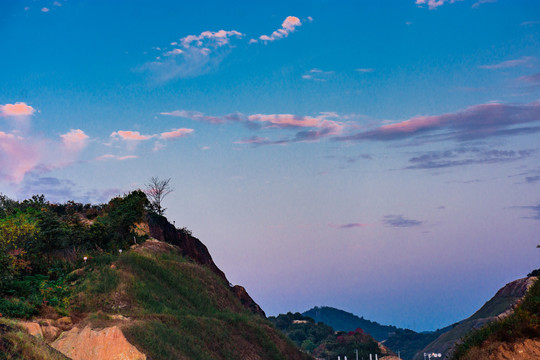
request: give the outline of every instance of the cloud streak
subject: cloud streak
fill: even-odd
[[[404,227],[412,227],[419,226],[423,224],[423,221],[416,220],[412,219],[408,219],[406,218],[402,215],[385,215],[382,221],[385,225],[391,227],[403,228]]]
[[[485,69],[492,70],[512,68],[522,66],[529,66],[533,64],[536,60],[536,58],[535,57],[527,56],[523,56],[522,58],[504,61],[496,64],[477,66],[481,69]]]
[[[498,136],[502,136],[528,134],[540,131],[540,127],[528,125],[540,121],[540,100],[525,104],[507,104],[491,103],[472,106],[459,112],[432,116],[419,116],[400,122],[381,126],[376,129],[334,138],[339,141],[364,141],[368,140],[383,141],[395,141],[414,138],[422,142],[447,140],[464,141],[481,139]]]
[[[456,150],[436,151],[426,153],[422,155],[413,157],[409,159],[410,165],[404,169],[437,169],[461,166],[483,164],[491,164],[515,161],[527,158],[536,153],[536,150],[494,150],[466,149],[460,149]]]
[[[269,140],[271,139],[256,136],[236,141],[237,144],[265,145],[277,145],[295,142],[316,141],[329,136],[335,136],[341,134],[346,126],[344,123],[331,118],[339,118],[338,114],[331,112],[325,112],[321,113],[317,116],[308,116],[289,114],[256,114],[246,115],[239,113],[235,113],[222,116],[210,116],[197,111],[179,110],[168,112],[162,112],[161,115],[187,118],[195,121],[213,124],[230,124],[234,123],[241,124],[253,130],[269,129],[296,130],[295,136],[278,140]]]

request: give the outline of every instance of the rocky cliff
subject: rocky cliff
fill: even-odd
[[[164,217],[154,214],[147,215],[150,236],[155,239],[169,243],[179,247],[183,254],[199,264],[206,266],[217,275],[229,283],[223,271],[216,266],[206,246],[198,239],[194,237],[185,230],[178,229]],[[231,287],[231,290],[238,298],[245,307],[254,313],[258,314],[265,318],[265,313],[257,303],[253,300],[243,286],[236,285]]]

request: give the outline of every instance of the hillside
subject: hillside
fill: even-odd
[[[368,320],[345,311],[330,307],[322,306],[324,307],[315,307],[301,314],[311,318],[318,322],[322,322],[330,326],[336,330],[343,331],[353,331],[358,328],[360,328],[375,339],[379,341],[385,340],[399,329],[397,327],[384,325]]]
[[[140,359],[309,359],[308,355],[302,353],[266,320],[264,313],[241,286],[230,286],[225,275],[214,263],[206,247],[186,229],[177,229],[163,217],[151,211],[144,193],[136,191],[102,205],[64,204],[50,204],[42,196],[19,202],[0,196],[0,313],[3,319],[0,325],[0,359],[62,359],[66,357],[78,360],[108,358]],[[21,328],[36,336],[30,338]]]
[[[472,316],[453,325],[450,330],[442,334],[436,339],[415,355],[414,359],[419,360],[423,359],[423,352],[430,353],[432,352],[441,353],[445,356],[451,355],[454,345],[472,330],[480,328],[485,325],[494,320],[508,316],[516,305],[525,295],[536,278],[531,277],[516,280],[506,285],[497,292],[494,297],[487,302],[476,312]]]
[[[352,359],[358,353],[359,358],[367,358],[374,355],[382,356],[392,354],[392,352],[372,338],[371,336],[360,329],[348,332],[336,331],[328,325],[321,322],[316,323],[312,318],[304,316],[299,313],[289,313],[285,314],[281,314],[276,317],[270,317],[269,319],[276,327],[287,335],[295,344],[314,356],[319,359],[337,358],[339,356],[343,357],[347,356]]]
[[[452,360],[471,360],[478,359],[499,360],[510,359],[521,360],[536,359],[540,358],[540,281],[535,277],[530,276],[527,280],[528,290],[525,296],[516,303],[512,311],[507,311],[493,321],[479,329],[469,332],[455,348],[452,356]]]

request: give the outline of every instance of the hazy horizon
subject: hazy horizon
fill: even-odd
[[[0,79],[0,193],[19,199],[42,193],[51,201],[103,202],[113,196],[144,187],[151,177],[170,178],[175,190],[164,201],[167,217],[179,227],[187,227],[207,246],[214,260],[232,283],[242,285],[268,315],[305,311],[315,306],[332,306],[380,323],[421,331],[438,329],[468,317],[505,285],[539,267],[540,193],[540,2],[499,0],[305,1],[258,3],[248,1],[191,3],[166,0],[152,1],[16,0],[0,2]]]

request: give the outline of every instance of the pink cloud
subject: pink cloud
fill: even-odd
[[[34,114],[35,110],[34,108],[30,106],[23,102],[18,102],[14,104],[10,104],[0,105],[0,116],[30,116]]]
[[[42,12],[46,13],[50,11],[50,9],[46,7],[44,7],[41,9],[41,13]]]
[[[26,173],[30,171],[37,166],[42,156],[42,151],[39,149],[44,145],[40,142],[34,141],[29,141],[19,136],[2,132],[0,132],[0,178],[15,183],[20,183],[23,179]]]
[[[334,135],[340,133],[345,126],[343,123],[336,121],[327,119],[328,117],[338,115],[331,113],[324,113],[317,117],[303,116],[288,114],[255,114],[248,116],[248,121],[257,122],[268,124],[269,127],[276,127],[280,128],[293,127],[301,127],[320,128],[329,129],[332,131],[327,135]]]
[[[86,145],[87,140],[89,137],[82,130],[78,129],[72,129],[68,133],[61,135],[64,146],[70,150],[78,151],[83,149]]]
[[[400,122],[381,126],[373,130],[362,132],[352,135],[337,138],[337,140],[373,140],[390,141],[430,135],[439,134],[439,139],[452,139],[462,141],[497,136],[515,135],[540,131],[540,127],[523,127],[523,125],[540,121],[540,100],[526,104],[506,104],[492,103],[476,105],[458,112],[432,116],[419,116]]]
[[[180,128],[169,132],[165,132],[161,133],[161,138],[168,140],[175,139],[186,136],[194,131],[193,129],[184,128]]]
[[[281,39],[288,36],[290,33],[294,32],[297,27],[302,25],[300,19],[294,16],[288,16],[283,22],[281,28],[273,32],[270,36],[266,35],[263,35],[258,38],[258,40],[254,39],[250,39],[250,43],[255,43],[259,40],[265,42],[269,42]]]
[[[153,135],[141,135],[140,132],[136,131],[126,131],[118,130],[120,131],[112,132],[110,136],[114,138],[120,138],[124,140],[133,141],[142,141],[147,140],[155,136]]]

